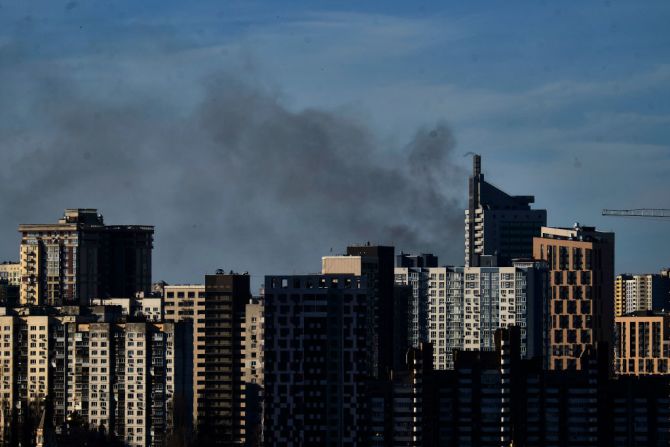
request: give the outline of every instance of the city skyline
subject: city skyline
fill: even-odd
[[[642,9],[615,1],[586,6],[571,2],[558,6],[512,3],[503,8],[466,5],[334,4],[203,3],[192,8],[177,4],[86,3],[70,1],[2,4],[0,43],[0,140],[4,146],[0,175],[7,190],[0,217],[0,258],[16,261],[17,224],[50,221],[66,207],[96,207],[113,222],[157,225],[154,277],[172,282],[192,282],[219,267],[248,270],[259,284],[264,274],[309,273],[322,254],[357,241],[391,244],[407,252],[434,251],[445,265],[462,263],[462,222],[471,152],[482,153],[487,180],[511,194],[535,194],[537,209],[547,209],[549,226],[591,225],[617,233],[616,273],[654,273],[667,265],[663,222],[600,217],[601,208],[670,207],[665,189],[670,153],[667,149],[668,48],[661,2]]]
[[[380,1],[142,0],[0,0],[0,446],[203,447],[215,446],[282,447],[594,446],[670,445],[670,197],[670,161],[670,2],[617,0],[545,2]]]

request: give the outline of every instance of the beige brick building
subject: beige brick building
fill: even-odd
[[[0,264],[0,280],[6,280],[9,285],[16,286],[20,286],[21,271],[20,267],[20,263],[16,262],[4,262]]]
[[[193,343],[192,390],[193,390],[192,401],[187,405],[192,414],[193,423],[197,424],[199,416],[198,409],[198,391],[199,387],[198,383],[203,376],[205,371],[204,366],[202,339],[197,335],[204,327],[204,317],[200,318],[204,313],[205,285],[192,284],[188,285],[164,285],[164,301],[163,301],[165,321],[178,322],[191,322],[193,329],[193,334],[192,339]]]
[[[553,370],[572,369],[580,369],[580,358],[589,346],[593,346],[601,342],[606,342],[611,352],[614,320],[614,234],[596,231],[594,227],[585,227],[575,224],[574,228],[558,228],[542,227],[541,236],[534,238],[533,257],[547,261],[549,266],[551,295],[549,301],[549,340],[548,367]]]
[[[0,316],[0,439],[1,443],[19,432],[18,426],[30,415],[42,415],[49,397],[53,418],[49,423],[60,427],[72,414],[77,414],[90,428],[114,434],[129,447],[164,447],[171,430],[171,402],[176,390],[184,387],[179,360],[190,347],[181,345],[183,324],[112,321],[98,321],[95,315],[66,315],[52,312],[48,315],[30,314],[30,310],[24,310]],[[44,308],[34,312],[48,312]]]
[[[648,311],[640,311],[628,315],[616,317],[615,371],[619,374],[634,375],[670,374],[670,315]]]

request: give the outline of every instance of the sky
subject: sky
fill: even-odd
[[[669,221],[600,216],[602,208],[670,208],[670,4],[662,1],[524,2],[398,2],[116,1],[0,0],[0,239],[0,259],[18,259],[18,224],[56,222],[65,207],[97,207],[110,224],[155,224],[154,277],[171,283],[202,282],[202,275],[219,268],[250,272],[257,286],[264,275],[318,272],[322,255],[343,252],[349,243],[392,243],[398,250],[436,252],[443,264],[463,264],[463,213],[471,152],[482,154],[485,178],[510,194],[535,195],[537,208],[547,208],[549,225],[570,226],[576,222],[616,232],[616,272],[653,272],[670,265]]]

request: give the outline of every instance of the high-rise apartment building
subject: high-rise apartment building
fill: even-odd
[[[7,315],[2,308],[4,316],[0,316],[0,337],[2,341],[0,379],[0,440],[3,445],[16,445],[21,441],[27,421],[34,420],[43,411],[45,401],[57,381],[50,366],[51,354],[55,343],[53,332],[54,319],[50,316],[40,315],[19,317]]]
[[[132,297],[137,292],[149,292],[151,287],[151,258],[154,230],[152,226],[125,225],[105,225],[102,216],[94,209],[67,209],[57,224],[24,224],[19,226],[19,231],[22,235],[20,254],[21,283],[20,298],[21,305],[87,305],[93,297]]]
[[[263,391],[264,379],[263,371],[264,367],[264,307],[262,299],[255,297],[246,304],[244,334],[244,366],[242,379],[245,385],[245,409],[246,441],[249,446],[259,446],[262,442]]]
[[[407,345],[406,341],[400,342],[394,338],[394,248],[387,246],[373,246],[369,245],[348,246],[346,256],[327,256],[322,258],[322,274],[351,274],[359,276],[366,275],[369,292],[369,304],[366,308],[368,337],[371,343],[371,366],[377,377],[385,377],[386,373],[405,356]]]
[[[436,445],[434,441],[436,411],[433,405],[433,388],[430,379],[433,373],[431,343],[422,343],[417,347],[408,348],[405,364],[401,371],[394,371],[385,379],[376,380],[368,385],[367,398],[367,445],[372,447],[431,446]]]
[[[615,316],[620,316],[634,312],[640,311],[661,310],[670,310],[670,278],[661,274],[621,274],[616,276],[615,285]]]
[[[629,279],[632,279],[632,275],[625,274],[621,274],[616,276],[615,280],[614,291],[614,312],[615,316],[623,316],[626,312],[626,284]]]
[[[410,295],[407,305],[407,321],[404,323],[407,325],[408,345],[412,347],[416,347],[422,342],[428,341],[428,292],[427,287],[428,269],[424,268],[400,267],[396,267],[394,271],[396,285],[408,286]]]
[[[187,402],[182,399],[181,405],[182,409],[181,419],[187,433],[193,424],[198,425],[198,400],[200,396],[198,392],[198,382],[203,381],[204,367],[202,359],[199,364],[196,357],[204,355],[202,348],[202,338],[198,339],[195,330],[196,321],[203,318],[201,306],[205,298],[205,284],[190,284],[170,285],[164,284],[163,289],[163,305],[165,321],[185,323],[189,324],[191,347],[183,349],[192,359],[191,380],[189,398]],[[188,419],[188,423],[183,419]]]
[[[243,379],[245,310],[251,297],[249,274],[226,274],[220,269],[215,275],[205,275],[205,285],[190,285],[164,286],[165,305],[165,320],[170,321],[193,321],[194,360],[193,369],[194,392],[193,412],[198,438],[203,442],[212,445],[223,445],[244,444],[246,436],[245,423],[245,385]]]
[[[264,436],[265,446],[346,446],[365,445],[365,388],[373,373],[368,357],[372,354],[370,339],[367,334],[367,307],[369,303],[367,276],[340,274],[265,277],[265,395]]]
[[[615,317],[616,332],[615,351],[615,372],[619,374],[632,375],[670,374],[670,314],[650,311],[638,311],[622,316]]]
[[[396,257],[396,266],[394,272],[396,285],[406,285],[411,287],[411,296],[407,306],[407,319],[406,317],[408,344],[411,347],[418,347],[420,343],[428,341],[428,292],[427,287],[428,267],[437,267],[438,262],[438,258],[431,254],[413,255],[401,254]]]
[[[496,348],[492,351],[456,351],[454,370],[424,372],[423,385],[431,399],[424,399],[424,413],[433,418],[434,437],[428,445],[451,446],[546,446],[550,447],[593,446],[669,445],[670,439],[670,407],[667,402],[670,391],[670,376],[627,377],[623,376],[609,377],[610,364],[606,350],[589,347],[578,361],[582,364],[578,370],[546,370],[538,359],[521,359],[519,347],[519,335],[516,327],[496,333]]]
[[[434,366],[436,370],[453,368],[453,351],[457,349],[468,351],[475,350],[492,351],[495,347],[494,337],[497,329],[512,326],[520,327],[521,353],[524,358],[541,357],[546,347],[544,333],[545,325],[544,310],[547,306],[548,278],[546,262],[538,261],[527,261],[519,260],[511,267],[437,267],[428,269],[429,321],[429,341],[433,344]]]
[[[16,444],[23,441],[24,427],[45,414],[50,416],[47,425],[61,429],[65,423],[75,416],[90,429],[120,440],[127,446],[160,447],[165,446],[173,427],[171,404],[176,392],[189,393],[190,378],[180,375],[184,368],[178,362],[186,360],[191,346],[182,344],[184,328],[180,324],[162,323],[131,322],[116,318],[106,321],[93,315],[70,315],[53,313],[53,309],[37,309],[45,315],[15,312],[0,316],[0,339],[3,344],[0,357],[3,367],[0,379],[1,441]]]
[[[514,445],[514,402],[511,398],[515,376],[513,369],[516,365],[514,361],[519,359],[519,334],[518,330],[499,330],[494,337],[494,349],[484,352],[477,350],[472,351],[456,350],[454,354],[454,367],[448,371],[435,371],[425,386],[432,386],[431,392],[434,396],[435,405],[432,409],[435,413],[435,436],[433,445],[459,446],[463,445],[490,446],[499,446]]]
[[[613,347],[614,313],[614,233],[596,231],[594,227],[587,227],[575,224],[574,228],[559,228],[543,227],[540,237],[535,238],[533,254],[536,259],[544,259],[549,263],[551,292],[548,312],[549,320],[548,333],[550,348],[547,358],[549,369],[577,369],[581,366],[578,360],[589,346],[593,346],[600,342],[606,342],[611,355]]]
[[[497,258],[497,265],[505,266],[510,265],[512,260],[518,258],[532,258],[533,246],[533,237],[539,236],[541,227],[546,225],[546,210],[532,210],[530,204],[534,202],[534,196],[511,196],[485,181],[481,168],[481,157],[476,154],[473,158],[473,173],[469,179],[469,203],[465,218],[465,266],[469,267],[486,266],[481,261],[481,256],[492,256]]]
[[[205,297],[205,286],[202,284],[189,284],[187,285],[165,285],[163,289],[163,301],[164,313],[166,321],[192,321],[194,317],[202,313],[201,306]]]

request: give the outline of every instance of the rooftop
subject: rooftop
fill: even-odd
[[[147,225],[104,225],[103,215],[99,214],[97,209],[89,208],[79,208],[75,209],[66,209],[63,215],[56,223],[46,224],[19,224],[19,232],[30,231],[48,231],[71,230],[79,228],[95,228],[117,230],[140,230],[153,232],[154,227]]]

